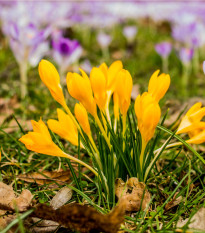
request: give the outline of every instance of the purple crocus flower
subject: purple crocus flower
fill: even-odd
[[[199,22],[193,22],[189,23],[179,24],[173,26],[172,31],[172,35],[175,40],[182,42],[187,45],[196,48],[201,47],[205,42],[205,33],[204,35],[205,28],[203,24]]]
[[[53,57],[56,62],[59,66],[61,70],[62,73],[66,71],[68,67],[68,66],[77,61],[78,61],[82,53],[82,48],[77,40],[71,40],[67,38],[64,38],[62,35],[57,38],[55,38],[52,42],[53,53]]]
[[[160,43],[159,43],[155,45],[155,49],[158,54],[164,58],[167,58],[171,52],[172,48],[172,44],[168,42],[162,42]]]
[[[22,25],[17,22],[8,22],[3,26],[3,30],[6,36],[8,37],[10,45],[15,57],[19,64],[23,62],[27,62],[32,66],[36,66],[42,57],[47,53],[49,49],[49,45],[47,41],[46,40],[49,34],[49,30],[48,28],[44,30],[39,30],[34,24],[30,23],[26,24],[27,25]]]
[[[127,26],[123,28],[123,34],[129,42],[132,42],[134,40],[137,33],[137,27],[135,26]]]
[[[181,61],[184,65],[188,65],[192,58],[194,54],[194,50],[189,48],[181,48],[179,52],[179,57]]]
[[[102,32],[97,35],[97,40],[99,44],[101,47],[102,48],[107,48],[110,44],[112,40],[111,36]]]

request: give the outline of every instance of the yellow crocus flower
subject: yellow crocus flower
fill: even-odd
[[[186,133],[188,134],[190,139],[186,141],[187,143],[198,144],[205,142],[205,122],[202,122],[201,120],[205,115],[205,107],[202,108],[202,103],[198,102],[191,107],[182,119],[177,131],[176,134]]]
[[[33,128],[33,132],[30,132],[19,139],[24,145],[25,143],[26,148],[32,151],[43,154],[48,155],[62,157],[64,157],[74,161],[86,167],[91,171],[97,176],[98,176],[98,174],[92,167],[80,160],[64,152],[53,142],[47,127],[41,119],[37,122],[35,121],[31,121]]]
[[[59,109],[57,109],[58,121],[56,120],[51,119],[47,122],[49,129],[64,139],[67,140],[72,143],[72,144],[77,146],[78,144],[78,132],[77,128],[73,122],[69,115],[66,114],[63,110]]]
[[[89,125],[88,115],[86,109],[84,108],[82,104],[76,103],[74,110],[75,116],[83,130],[87,135],[91,135],[90,124]]]
[[[130,71],[124,70],[126,69],[122,69],[118,72],[117,79],[116,87],[115,91],[117,94],[119,98],[119,107],[122,115],[126,115],[127,112],[130,104],[131,94],[132,89],[133,85],[132,78],[129,72]]]
[[[170,76],[167,74],[162,73],[162,74],[158,76],[158,75],[160,71],[158,70],[154,72],[149,81],[148,89],[148,93],[151,94],[156,101],[159,102],[162,97],[164,96],[168,89],[170,85]]]
[[[61,85],[60,84],[60,77],[57,70],[56,69],[53,64],[46,60],[41,60],[41,61],[39,64],[38,69],[40,77],[44,84],[46,85],[50,92],[53,98],[59,103],[63,106],[65,106],[65,100]]]
[[[161,111],[158,103],[157,102],[149,93],[146,92],[141,95],[137,95],[139,96],[136,98],[134,109],[135,107],[135,111],[138,121],[138,127],[140,131],[142,138],[145,142],[146,143],[153,137],[155,130],[156,127],[160,119],[161,113]]]
[[[96,116],[97,112],[96,103],[94,99],[90,82],[89,78],[83,70],[80,70],[82,74],[82,76],[76,73],[71,73],[70,71],[67,75],[67,85],[68,91],[72,97],[80,101],[82,104],[91,115]]]
[[[37,122],[32,120],[31,122],[33,127],[33,132],[30,132],[22,137],[18,140],[25,144],[26,148],[32,151],[39,153],[53,156],[66,157],[68,156],[53,142],[47,127],[41,119]]]
[[[193,127],[195,128],[196,124],[194,126],[193,123],[199,123],[201,119],[205,116],[205,107],[201,108],[202,104],[203,103],[197,102],[199,103],[194,104],[188,111],[182,119],[177,131],[176,134],[187,133],[192,131],[193,130],[192,126]]]
[[[104,69],[106,69],[105,66],[105,64],[102,64],[100,68],[95,67],[91,70],[90,77],[91,86],[93,91],[95,100],[98,106],[102,111],[103,109],[104,111],[107,100],[107,77],[106,72]],[[104,70],[104,72],[102,71]]]

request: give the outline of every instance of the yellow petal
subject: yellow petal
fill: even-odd
[[[68,91],[72,97],[80,101],[89,113],[93,115],[94,116],[96,116],[97,112],[96,104],[92,94],[92,90],[91,86],[90,81],[85,74],[82,76],[76,73],[70,73],[70,71],[67,75],[67,85]]]
[[[88,119],[88,115],[86,109],[82,106],[84,105],[80,104],[76,103],[74,111],[76,118],[81,126],[84,132],[88,135],[92,134],[91,133],[90,126]]]
[[[114,91],[117,77],[118,72],[123,68],[122,62],[120,61],[116,61],[112,63],[108,70],[108,78],[107,89],[110,90]]]
[[[100,68],[98,68],[94,67],[91,71],[90,76],[90,80],[92,89],[94,93],[94,95],[96,102],[100,109],[104,109],[107,99],[107,94],[106,89],[107,83],[106,78],[104,74]]]
[[[132,78],[130,74],[127,70],[123,69],[121,69],[118,73],[118,80],[117,80],[115,92],[118,94],[119,98],[119,104],[120,110],[123,115],[127,113],[130,103],[132,87],[133,85]]]
[[[186,116],[188,116],[195,112],[201,108],[202,104],[201,102],[198,102],[196,103],[187,111]]]
[[[116,119],[119,119],[119,97],[117,93],[115,91],[113,96],[114,106],[114,115]]]
[[[192,115],[191,113],[189,117],[190,121],[194,122],[199,121],[205,116],[205,107],[202,108],[198,110],[199,111],[193,112]]]
[[[67,140],[73,144],[76,145],[78,145],[78,133],[77,129],[72,120],[63,110],[59,109],[57,109],[58,119],[58,121],[50,119],[47,123],[49,128],[55,133],[59,135],[61,137]]]
[[[202,132],[198,134],[186,141],[187,143],[194,144],[200,144],[205,142],[205,130],[202,131]]]

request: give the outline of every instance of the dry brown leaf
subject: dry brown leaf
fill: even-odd
[[[32,222],[29,224],[27,224],[31,232],[42,232],[40,233],[46,232],[50,232],[54,231],[59,227],[59,223],[49,220],[42,220],[39,218],[32,217]],[[65,203],[71,199],[72,195],[72,189],[71,189],[66,186],[65,186],[57,192],[57,193],[52,199],[50,202],[51,207],[55,210],[59,208],[65,204]],[[31,226],[32,224],[32,228]]]
[[[13,190],[12,186],[7,185],[2,182],[0,182],[0,203],[6,205],[8,205],[8,203],[12,203],[12,200],[16,198]]]
[[[53,232],[59,227],[59,223],[49,220],[42,220],[39,218],[33,217],[31,219],[32,221],[29,225],[30,232],[40,233],[49,232]],[[33,227],[30,227],[30,226],[32,223]]]
[[[40,173],[37,172],[29,174],[22,174],[16,177],[27,182],[32,183],[36,183],[40,185],[50,184],[52,182],[59,183],[57,184],[62,185],[69,182],[70,180],[70,172],[69,170],[63,171],[65,170],[62,170],[58,171],[43,171]]]
[[[2,230],[6,228],[8,224],[9,224],[17,217],[14,215],[6,215],[4,216],[0,216],[0,230]],[[6,233],[11,233],[15,232],[15,231],[11,229]]]
[[[36,217],[57,222],[63,226],[69,229],[74,229],[81,232],[90,232],[92,229],[92,232],[98,232],[113,233],[117,232],[117,231],[124,220],[124,200],[118,204],[120,205],[115,207],[111,213],[107,215],[104,215],[96,211],[94,208],[77,204],[69,204],[59,208],[59,209],[55,210],[51,207],[44,204],[38,204],[34,212],[32,215]]]
[[[117,179],[115,186],[115,193],[119,200],[125,202],[125,210],[128,211],[139,211],[141,206],[142,211],[143,209],[144,211],[147,207],[151,199],[151,197],[150,193],[146,190],[146,186],[143,182],[139,182],[137,178],[133,177],[132,176],[125,184],[121,179]]]
[[[33,196],[29,190],[25,189],[25,191],[24,189],[18,198],[17,197],[14,204],[16,204],[19,210],[19,211],[23,212],[21,211],[26,211],[28,207],[29,206],[30,206]]]
[[[165,210],[167,211],[172,208],[178,205],[183,201],[183,197],[181,196],[180,196],[176,198],[176,197],[178,193],[179,192],[175,193],[175,194],[172,200],[165,205]]]
[[[17,198],[11,186],[7,185],[2,182],[0,182],[0,209],[3,210],[13,210],[17,207],[20,212],[27,210],[31,203],[32,197],[33,197],[30,191],[28,190],[23,190],[21,194]],[[3,207],[4,205],[4,209]]]
[[[50,202],[50,205],[54,208],[52,209],[57,209],[64,205],[67,202],[71,199],[72,195],[72,189],[71,189],[66,186],[64,187],[58,191],[56,195],[54,196]]]
[[[205,232],[205,209],[203,206],[202,208],[198,210],[196,214],[192,217],[190,224],[188,225],[189,229],[191,229],[204,230]],[[188,219],[178,221],[177,226],[178,228],[182,227],[188,222],[189,218],[186,218]]]

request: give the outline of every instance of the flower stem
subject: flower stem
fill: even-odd
[[[104,137],[110,150],[111,150],[111,146],[109,138],[108,138],[106,133],[97,115],[95,117],[96,122],[98,125],[100,129],[100,130]]]
[[[182,82],[182,88],[183,94],[186,98],[188,94],[188,89],[187,91],[188,86],[189,76],[189,72],[190,64],[185,64],[187,65],[183,65],[183,69]]]
[[[125,149],[125,142],[124,137],[126,129],[126,114],[123,114],[123,152]]]
[[[27,63],[28,62],[24,61],[19,64],[20,72],[20,84],[21,98],[24,99],[27,94],[27,81],[28,83],[27,76]]]
[[[87,168],[97,176],[98,176],[98,173],[90,166],[84,162],[66,153],[63,154],[66,156],[61,156],[67,158],[76,162],[86,167]]]
[[[168,57],[164,58],[162,58],[162,62],[163,70],[164,73],[168,73]]]
[[[107,99],[105,107],[105,113],[106,111],[107,118],[111,125],[111,120],[109,110],[109,106],[110,100],[112,93],[112,91],[107,91]]]
[[[94,152],[93,150],[93,155],[94,155],[97,162],[100,168],[102,169],[102,164],[100,158],[99,152],[93,139],[91,133],[90,135],[88,135],[89,140],[90,140],[92,147],[93,145]]]
[[[147,143],[142,137],[141,153],[140,154],[140,164],[141,170],[142,172],[143,164],[144,154]]]

